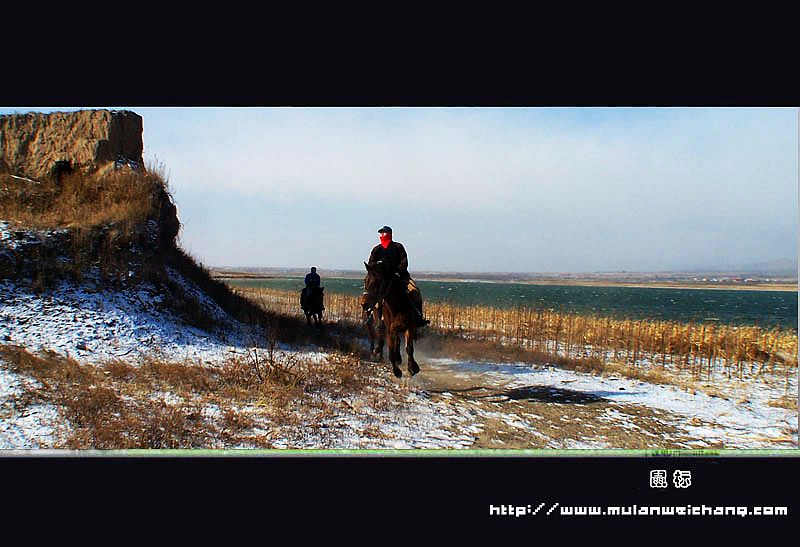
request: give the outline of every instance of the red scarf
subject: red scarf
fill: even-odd
[[[381,233],[379,237],[380,237],[380,244],[385,250],[392,241],[392,238],[390,234],[386,233]]]

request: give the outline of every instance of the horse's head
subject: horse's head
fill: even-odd
[[[364,280],[364,290],[360,302],[365,311],[373,307],[384,297],[388,287],[386,280],[388,276],[385,275],[382,260],[372,264],[364,263],[367,273]]]

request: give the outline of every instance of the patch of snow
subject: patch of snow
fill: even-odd
[[[469,448],[475,440],[468,427],[469,418],[451,405],[431,402],[419,393],[410,393],[404,405],[387,411],[378,411],[367,405],[357,405],[357,412],[339,415],[319,429],[304,429],[300,435],[295,431],[279,434],[272,439],[272,444],[277,448],[382,449],[414,449]]]
[[[234,355],[244,356],[249,342],[256,339],[251,329],[228,318],[228,322],[235,327],[223,332],[209,333],[186,323],[172,313],[160,308],[165,296],[153,286],[146,284],[133,288],[117,291],[105,289],[98,286],[81,286],[66,282],[40,295],[7,280],[0,282],[0,343],[20,345],[32,351],[50,350],[76,359],[81,362],[96,363],[119,357],[137,365],[146,355],[157,355],[172,361],[199,360],[206,362],[217,362]],[[211,309],[216,303],[206,297],[200,302]],[[217,307],[216,314],[225,313]]]
[[[184,402],[183,398],[171,392],[160,391],[156,391],[149,395],[149,399],[156,402],[163,402],[169,405],[173,406],[177,406]]]
[[[0,450],[17,449],[36,449],[52,447],[55,441],[56,431],[60,420],[56,408],[51,405],[29,405],[22,409],[15,408],[13,398],[21,394],[26,387],[30,387],[36,385],[31,380],[20,376],[6,369],[4,361],[0,360]]]
[[[678,417],[677,425],[690,436],[710,445],[721,442],[725,448],[796,448],[798,444],[797,411],[769,406],[766,402],[776,394],[765,386],[751,382],[747,404],[719,397],[713,397],[700,391],[691,393],[672,385],[649,384],[633,379],[602,376],[560,369],[550,366],[535,366],[527,363],[493,364],[460,361],[449,359],[430,359],[441,364],[446,364],[456,371],[463,370],[484,375],[488,382],[511,389],[531,386],[556,387],[602,398],[614,405],[637,405],[669,412]],[[636,425],[626,419],[622,424],[627,429]]]

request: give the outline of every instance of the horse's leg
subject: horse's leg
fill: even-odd
[[[414,358],[414,335],[410,329],[405,331],[405,347],[407,355],[408,361],[407,367],[409,372],[412,376],[418,373],[420,370],[418,365]]]
[[[375,352],[375,329],[372,328],[372,325],[367,325],[367,336],[369,336],[369,352],[371,356]]]
[[[374,353],[376,333],[374,327],[374,316],[368,311],[365,308],[362,313],[362,320],[367,333],[370,344],[370,354]]]
[[[310,313],[306,311],[304,311],[307,321],[308,327],[311,327],[312,325],[311,320]]]
[[[393,338],[394,342],[394,360],[395,364],[399,367],[402,363],[401,344],[401,333],[396,332]]]
[[[377,338],[377,346],[373,354],[381,360],[383,359],[383,355],[384,347],[386,342],[385,335],[379,334]]]
[[[376,355],[383,359],[383,351],[386,340],[386,327],[382,320],[377,329],[377,344]]]
[[[399,354],[399,340],[397,334],[390,328],[388,339],[388,352],[394,375],[398,378],[402,377],[402,372],[399,366],[401,361]]]

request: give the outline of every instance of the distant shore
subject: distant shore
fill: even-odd
[[[434,276],[428,276],[424,274],[418,274],[413,276],[416,280],[423,281],[461,282],[540,285],[588,286],[609,287],[652,288],[687,289],[737,290],[758,291],[781,291],[798,292],[798,283],[775,282],[729,283],[674,281],[627,281],[607,279],[507,279],[483,277],[479,278],[438,275]],[[212,270],[212,277],[219,279],[282,279],[302,277],[308,272],[293,271],[266,273],[245,272]],[[320,271],[323,277],[334,279],[362,279],[362,277],[353,273],[327,273]]]
[[[660,288],[683,289],[704,289],[727,290],[746,290],[769,291],[792,291],[797,292],[799,287],[795,284],[782,283],[766,284],[724,284],[702,283],[663,282],[643,283],[634,283],[614,281],[600,281],[558,280],[548,281],[543,280],[541,281],[519,281],[520,284],[547,285],[592,286],[624,287],[639,288]]]

